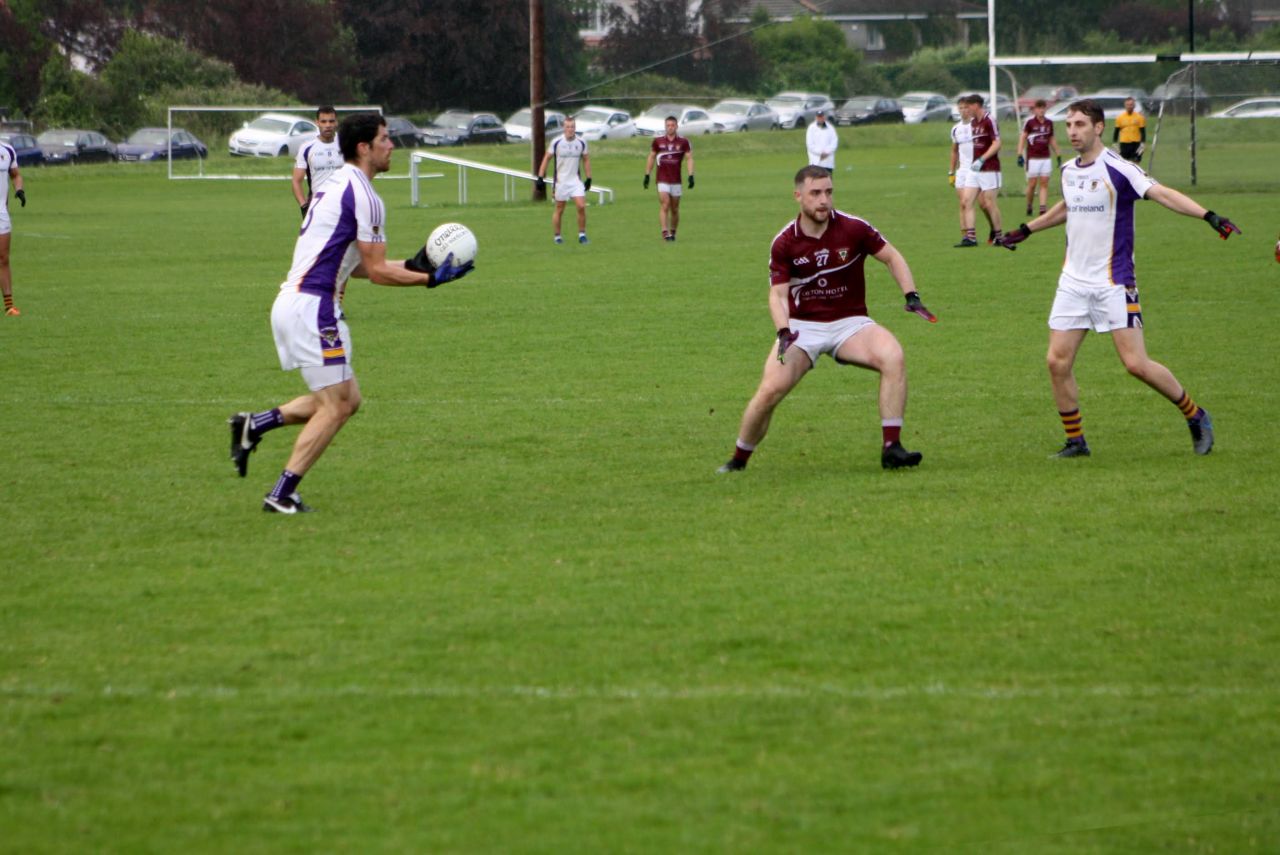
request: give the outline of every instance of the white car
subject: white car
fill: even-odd
[[[712,119],[717,124],[717,132],[735,132],[751,130],[767,130],[776,129],[781,126],[777,113],[763,103],[758,101],[730,99],[720,101],[708,111]]]
[[[715,123],[706,110],[692,105],[682,105],[665,103],[656,105],[645,112],[635,120],[636,134],[643,136],[659,136],[665,134],[665,121],[667,116],[675,116],[677,120],[677,132],[680,136],[687,137],[715,133]]]
[[[765,104],[778,114],[780,126],[786,128],[802,128],[814,120],[819,109],[824,110],[828,116],[834,113],[835,105],[827,95],[819,93],[793,92],[782,92],[766,100]]]
[[[576,122],[576,134],[589,141],[634,137],[637,132],[635,123],[628,112],[607,106],[590,105],[584,108],[574,115]]]
[[[509,137],[514,140],[529,141],[532,136],[532,109],[524,108],[509,116],[504,123],[504,128]],[[549,139],[561,133],[563,129],[565,114],[552,110],[544,110],[545,136]]]
[[[318,127],[314,122],[297,116],[280,113],[267,113],[246,124],[241,129],[232,134],[227,145],[230,155],[266,157],[286,156],[295,157],[301,147],[318,136]]]
[[[949,121],[951,116],[951,103],[947,97],[939,93],[927,92],[909,92],[897,97],[902,110],[905,123],[913,124],[934,121]]]
[[[1106,120],[1113,120],[1120,115],[1125,112],[1125,102],[1129,96],[1119,95],[1109,95],[1097,93],[1078,96],[1070,102],[1063,101],[1057,104],[1046,113],[1046,118],[1056,122],[1065,120],[1070,103],[1087,99],[1092,100],[1102,107]],[[1144,108],[1141,101],[1135,101],[1135,113],[1144,114]]]
[[[1232,105],[1218,112],[1211,114],[1208,118],[1231,118],[1235,119],[1258,118],[1280,118],[1280,98],[1274,97],[1270,98],[1258,98],[1245,100]]]

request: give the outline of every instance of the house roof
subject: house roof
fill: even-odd
[[[742,9],[741,18],[749,18],[756,8],[763,7],[771,18],[791,18],[802,15],[819,15],[831,19],[871,20],[900,19],[906,16],[933,15],[964,15],[968,17],[978,13],[985,17],[986,8],[983,4],[961,0],[752,0]]]

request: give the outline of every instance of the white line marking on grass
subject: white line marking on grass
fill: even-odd
[[[101,686],[0,684],[0,696],[11,698],[93,697],[156,700],[206,699],[329,700],[341,698],[410,699],[443,699],[526,698],[535,700],[682,701],[749,699],[820,700],[827,698],[881,701],[904,699],[950,698],[994,701],[1036,699],[1079,699],[1100,698],[1149,699],[1169,698],[1268,697],[1280,694],[1280,688],[1255,686],[1137,685],[1028,686],[962,686],[938,682],[903,686],[845,686],[830,684],[801,685],[613,686],[467,685],[449,684],[411,685],[271,686],[240,687],[223,685],[162,687],[108,684]]]

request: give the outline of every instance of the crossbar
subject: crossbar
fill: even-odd
[[[429,176],[419,174],[419,162],[430,161],[448,164],[458,167],[458,204],[466,204],[468,200],[468,170],[473,170],[502,175],[504,179],[504,201],[514,201],[516,181],[537,182],[538,176],[530,172],[512,169],[431,152],[415,151],[411,154],[410,173],[411,193],[410,204],[416,208],[420,201],[417,178]],[[596,185],[588,191],[598,195],[598,204],[602,205],[613,200],[613,189]],[[554,181],[548,180],[548,184],[554,187]]]

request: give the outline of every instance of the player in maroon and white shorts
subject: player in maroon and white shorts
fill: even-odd
[[[1000,163],[998,156],[1002,143],[995,119],[984,109],[984,100],[981,95],[971,94],[962,98],[969,106],[973,159],[970,169],[978,178],[977,186],[965,186],[962,195],[962,204],[970,209],[980,193],[983,198],[984,207],[991,225],[988,242],[993,244],[1002,234],[1002,222],[997,198],[1001,183]],[[977,246],[976,235],[968,229],[957,247],[968,247]]]
[[[670,242],[676,241],[681,193],[681,173],[682,161],[688,157],[688,185],[691,190],[695,185],[693,156],[690,141],[677,135],[678,121],[673,115],[665,118],[665,136],[654,139],[647,162],[643,185],[646,190],[649,186],[650,176],[656,161],[660,211],[660,223],[663,239]]]
[[[889,469],[917,466],[923,454],[906,450],[899,442],[908,391],[903,351],[893,334],[868,317],[865,296],[864,262],[869,255],[886,266],[906,298],[905,309],[936,323],[936,319],[922,304],[906,260],[870,223],[833,208],[831,173],[823,167],[810,165],[796,173],[795,195],[800,207],[799,215],[776,236],[771,247],[769,309],[777,331],[777,340],[766,362],[761,383],[746,409],[732,458],[717,470],[722,473],[744,470],[753,451],[764,437],[775,409],[825,352],[839,363],[863,367],[880,373],[879,406],[882,425],[882,467]]]
[[[1017,162],[1020,167],[1025,166],[1027,179],[1026,190],[1026,215],[1031,217],[1033,201],[1037,187],[1039,191],[1039,215],[1046,214],[1051,162],[1050,157],[1052,153],[1061,165],[1061,154],[1054,136],[1054,122],[1045,117],[1047,102],[1042,98],[1033,104],[1033,115],[1024,124],[1018,143]]]

